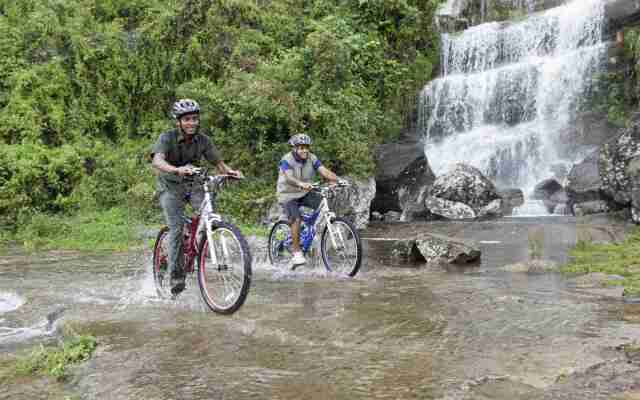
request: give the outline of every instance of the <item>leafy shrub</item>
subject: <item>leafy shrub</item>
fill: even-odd
[[[153,0],[66,0],[0,0],[0,146],[0,223],[13,226],[20,221],[27,223],[32,213],[61,214],[128,207],[136,218],[146,219],[158,214],[154,180],[144,155],[157,136],[171,125],[167,110],[177,97],[192,97],[203,103],[202,130],[210,133],[227,163],[246,172],[250,189],[243,190],[241,185],[228,192],[243,201],[222,200],[237,218],[255,219],[257,212],[250,198],[269,194],[275,186],[277,160],[289,149],[285,142],[293,132],[306,131],[315,139],[314,152],[338,174],[368,175],[374,172],[373,149],[377,144],[395,137],[415,107],[416,92],[429,80],[438,60],[438,39],[431,23],[438,1],[397,0],[391,1],[373,0],[353,2],[273,0],[256,3],[237,0],[187,0],[170,3]]]

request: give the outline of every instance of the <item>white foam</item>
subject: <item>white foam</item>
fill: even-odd
[[[16,310],[20,307],[25,303],[25,299],[14,293],[0,293],[0,313],[4,313]]]

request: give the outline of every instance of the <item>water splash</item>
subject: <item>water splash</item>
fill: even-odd
[[[604,8],[602,0],[577,0],[532,16],[525,20],[512,24],[489,23],[470,28],[457,35],[442,35],[442,77],[431,82],[422,91],[419,102],[419,128],[425,139],[425,152],[436,175],[444,173],[457,162],[464,162],[479,168],[500,186],[524,188],[526,194],[539,180],[551,177],[551,166],[558,164],[570,164],[575,153],[568,147],[564,137],[592,89],[592,78],[601,68],[607,45],[602,42]]]
[[[12,344],[26,341],[33,338],[47,336],[51,336],[56,334],[58,322],[65,310],[64,308],[59,308],[49,314],[34,325],[26,327],[18,327],[0,326],[0,345]]]
[[[15,310],[19,308],[25,303],[25,299],[14,293],[0,293],[0,313],[6,313]]]

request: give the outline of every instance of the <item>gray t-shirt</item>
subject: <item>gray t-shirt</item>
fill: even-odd
[[[154,153],[163,153],[167,162],[176,167],[180,167],[189,164],[197,166],[203,158],[215,166],[221,159],[218,151],[209,138],[202,134],[196,133],[189,144],[184,139],[184,135],[176,129],[169,131],[162,133],[152,148],[152,158]],[[160,172],[157,179],[158,191],[171,190],[178,190],[184,178],[173,173]]]
[[[279,164],[279,174],[277,182],[277,199],[280,204],[284,204],[291,200],[298,199],[309,193],[296,186],[290,184],[286,179],[284,175],[285,171],[290,170],[295,178],[304,182],[310,182],[315,178],[317,171],[322,165],[322,164],[315,154],[311,153],[305,161],[296,159],[291,151],[282,157]]]

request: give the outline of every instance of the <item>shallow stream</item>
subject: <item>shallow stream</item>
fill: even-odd
[[[97,336],[100,345],[94,357],[74,370],[73,379],[64,387],[84,399],[471,399],[611,398],[611,394],[640,389],[640,365],[626,362],[618,346],[640,340],[639,305],[625,304],[615,289],[587,290],[557,272],[533,273],[514,272],[505,266],[528,261],[531,240],[542,242],[542,259],[557,263],[567,261],[567,249],[580,237],[601,240],[620,239],[628,227],[578,223],[570,218],[509,219],[485,223],[373,225],[363,233],[365,237],[405,237],[425,230],[478,241],[483,252],[481,264],[444,267],[402,264],[368,246],[362,270],[354,279],[341,279],[311,266],[294,271],[278,271],[265,262],[262,240],[250,239],[255,252],[254,281],[247,301],[237,314],[227,318],[204,310],[195,280],[176,302],[156,297],[150,270],[150,249],[117,255],[64,252],[29,254],[14,250],[0,258],[0,360],[28,350],[35,344],[54,341],[64,324]],[[49,398],[47,392],[29,380],[18,380],[0,393],[0,398],[26,399]]]

